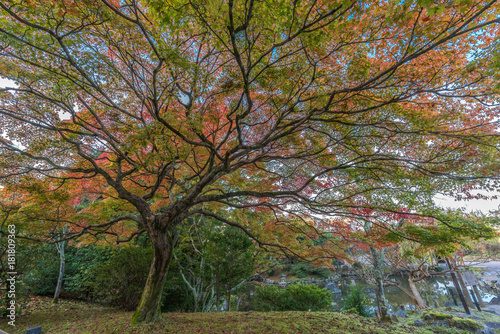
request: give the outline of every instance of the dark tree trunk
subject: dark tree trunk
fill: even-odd
[[[231,289],[232,288],[228,287],[227,294],[226,302],[227,306],[226,311],[229,312],[231,308]]]
[[[219,278],[217,274],[216,277],[216,308],[217,312],[220,312],[220,293]]]
[[[161,312],[161,298],[166,276],[171,259],[174,242],[174,237],[171,231],[154,230],[150,235],[154,250],[153,258],[147,280],[138,306],[132,318],[132,324],[143,322],[149,322],[160,316]]]

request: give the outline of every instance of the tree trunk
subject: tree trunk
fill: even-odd
[[[217,274],[216,277],[216,308],[217,312],[220,312],[220,297],[219,280]]]
[[[228,288],[227,293],[227,297],[226,301],[227,307],[226,312],[229,312],[231,308],[231,290],[232,289]]]
[[[376,296],[378,304],[379,311],[381,319],[384,320],[388,319],[388,307],[386,301],[384,292],[382,267],[384,262],[385,248],[380,249],[380,253],[376,248],[370,247],[371,252],[373,259],[373,263],[374,273],[376,284]]]
[[[58,303],[58,301],[60,293],[62,286],[65,268],[65,247],[66,241],[63,241],[56,244],[56,247],[59,253],[60,257],[60,266],[59,275],[53,300],[53,303]]]
[[[149,322],[160,316],[161,312],[161,298],[167,272],[172,256],[172,249],[175,242],[173,234],[169,231],[154,230],[150,235],[154,250],[153,258],[147,280],[140,300],[137,308],[132,318],[131,324],[134,324],[142,322]]]
[[[394,286],[401,290],[404,293],[413,301],[415,305],[417,305],[417,301],[414,295],[406,289],[402,287],[400,283],[398,282],[394,282],[388,281],[387,280],[386,285]]]
[[[416,286],[412,276],[414,274],[410,273],[409,272],[409,276],[408,280],[411,291],[414,297],[413,299],[417,308],[419,309],[423,309],[427,308],[427,307],[420,294]]]

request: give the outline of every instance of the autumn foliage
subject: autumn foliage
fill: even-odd
[[[498,151],[498,88],[496,82],[499,6],[496,1],[271,1],[116,1],[100,0],[0,1],[0,76],[16,83],[0,90],[0,181],[4,187],[1,196],[22,196],[17,218],[32,238],[42,239],[63,224],[71,225],[69,237],[124,242],[146,232],[156,248],[150,275],[134,321],[151,320],[157,313],[160,293],[180,225],[190,216],[200,214],[240,228],[259,245],[283,254],[316,259],[342,257],[350,239],[347,223],[365,215],[405,215],[431,218],[445,226],[450,222],[437,216],[432,199],[437,192],[457,193],[474,182],[476,188],[496,186]],[[321,245],[313,241],[327,229],[334,236]],[[379,228],[390,231],[396,225],[389,218]]]

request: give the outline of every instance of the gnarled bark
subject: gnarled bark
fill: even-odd
[[[132,318],[132,324],[143,322],[149,322],[160,316],[161,312],[161,299],[163,287],[168,269],[172,256],[172,252],[175,241],[175,236],[173,231],[163,231],[154,229],[149,233],[153,242],[154,254],[147,280],[138,306]]]

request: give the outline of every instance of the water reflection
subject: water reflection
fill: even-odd
[[[449,289],[451,289],[460,306],[460,301],[452,280],[450,275],[437,276],[428,277],[416,284],[418,290],[428,306],[435,306],[436,302],[440,306],[444,306],[447,301],[454,302]],[[337,310],[340,310],[344,300],[351,290],[356,286],[363,291],[368,298],[370,305],[374,308],[376,307],[375,286],[363,280],[350,278],[348,279],[342,279],[336,282],[342,294],[333,294],[334,306]],[[415,309],[414,303],[409,296],[395,286],[389,286],[385,288],[385,296],[393,310],[398,310],[400,305],[404,305],[406,309]],[[399,282],[403,288],[410,290],[407,276],[398,276],[391,277],[391,279]],[[479,287],[479,291],[482,298],[485,303],[489,302],[495,295]]]

